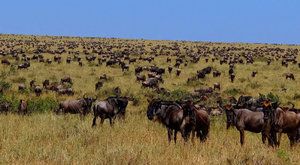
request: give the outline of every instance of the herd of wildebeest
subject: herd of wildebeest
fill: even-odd
[[[191,64],[196,64],[201,60],[222,65],[228,65],[228,77],[231,83],[235,83],[236,74],[235,69],[237,64],[242,65],[252,65],[257,60],[263,60],[267,66],[276,61],[281,61],[282,67],[287,67],[292,64],[300,68],[300,63],[296,62],[300,50],[295,47],[285,48],[272,45],[262,45],[250,47],[228,45],[224,46],[210,43],[199,43],[188,44],[184,42],[153,43],[140,40],[135,41],[112,39],[77,39],[57,37],[46,37],[46,39],[32,36],[20,39],[5,37],[0,38],[0,47],[1,67],[11,67],[19,70],[30,69],[32,63],[44,63],[48,65],[68,65],[75,62],[82,67],[88,67],[92,62],[96,66],[102,66],[118,68],[123,72],[133,70],[136,77],[136,82],[140,84],[142,88],[149,88],[158,94],[168,95],[170,91],[162,87],[164,82],[164,75],[174,73],[179,79],[184,68]],[[221,83],[217,82],[210,87],[197,89],[186,98],[179,100],[164,100],[160,98],[148,99],[147,119],[161,122],[167,129],[169,143],[173,138],[176,143],[177,132],[180,132],[185,141],[196,136],[201,142],[205,142],[210,132],[210,116],[226,114],[226,128],[233,126],[240,132],[240,144],[244,144],[245,135],[244,131],[248,131],[261,134],[263,144],[267,141],[270,146],[279,146],[282,132],[288,135],[291,147],[300,141],[300,111],[294,106],[282,106],[277,98],[261,95],[257,97],[243,95],[237,98],[230,96],[224,98],[220,97]],[[126,109],[129,101],[133,101],[133,97],[122,96],[121,87],[116,87],[113,91],[114,95],[103,100],[84,95],[81,99],[70,99],[60,102],[58,108],[53,110],[56,114],[79,114],[83,117],[93,111],[94,117],[91,125],[96,127],[97,117],[101,119],[101,125],[105,119],[109,119],[110,125],[114,124],[115,119],[125,120]],[[55,92],[59,95],[73,96],[76,91],[71,87],[74,82],[71,76],[66,75],[58,82],[51,82],[48,78],[39,84],[34,80],[30,80],[29,87],[24,83],[18,85],[19,92],[30,90],[38,97],[44,92]],[[209,66],[197,71],[186,80],[186,84],[202,80],[211,73],[215,78],[221,76],[222,72],[213,67]],[[95,91],[101,90],[103,86],[113,75],[101,74],[95,85]],[[21,99],[17,110],[21,114],[29,114],[28,100]],[[208,105],[198,104],[199,100],[206,100],[214,96],[218,107],[212,107]],[[166,58],[167,67],[152,65],[154,59],[161,56]],[[0,105],[1,112],[8,112],[10,108],[10,103],[3,101]],[[295,80],[294,73],[289,72],[284,75],[288,82]],[[0,87],[0,94],[6,95],[5,87]],[[250,77],[255,77],[259,72],[254,69]],[[147,63],[151,66],[141,66],[139,62]]]

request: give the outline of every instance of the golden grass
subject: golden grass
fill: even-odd
[[[92,95],[98,95],[100,100],[108,96],[102,92],[119,85],[124,95],[133,95],[138,97],[142,100],[138,106],[129,105],[127,117],[125,122],[116,121],[115,127],[111,128],[107,122],[101,127],[91,128],[92,120],[91,115],[82,120],[76,115],[57,116],[50,113],[34,114],[24,117],[12,114],[6,115],[0,115],[0,164],[296,164],[300,163],[299,146],[290,149],[287,137],[283,137],[282,145],[277,150],[262,144],[260,135],[246,132],[246,145],[242,148],[239,143],[239,132],[235,129],[225,130],[225,116],[212,118],[212,125],[208,141],[202,144],[197,141],[194,145],[190,142],[185,145],[180,137],[176,145],[172,143],[168,145],[166,129],[161,125],[150,121],[145,116],[147,104],[145,95],[149,94],[151,90],[141,88],[141,84],[136,82],[134,74],[134,67],[139,66],[156,64],[165,68],[171,64],[165,62],[167,57],[157,57],[153,63],[139,62],[130,66],[130,72],[122,73],[120,67],[110,67],[90,65],[84,60],[84,67],[80,67],[77,63],[65,64],[67,54],[63,54],[63,63],[59,65],[55,64],[48,65],[40,63],[32,62],[32,66],[27,70],[18,70],[9,74],[5,79],[13,85],[6,95],[29,100],[35,98],[34,94],[22,94],[17,92],[17,81],[25,77],[28,87],[30,80],[35,79],[39,85],[46,79],[53,81],[58,81],[65,75],[69,75],[73,78],[75,94],[73,98],[81,97],[85,93]],[[264,61],[257,61],[252,65],[236,65],[236,82],[231,84],[228,75],[228,65],[219,65],[218,61],[206,63],[202,60],[196,64],[191,64],[186,67],[181,66],[182,73],[181,77],[176,77],[174,71],[170,76],[167,72],[164,76],[165,83],[161,85],[170,90],[180,89],[190,91],[205,86],[211,86],[216,82],[221,82],[221,96],[228,97],[227,91],[235,88],[242,92],[237,95],[244,94],[256,96],[260,93],[267,93],[272,92],[280,96],[281,102],[286,105],[288,101],[294,102],[299,108],[300,104],[294,95],[300,94],[298,90],[300,79],[300,69],[295,65],[291,65],[287,68],[281,66],[280,61],[275,61],[268,67]],[[211,74],[203,80],[198,80],[205,85],[190,86],[186,84],[187,79],[206,66],[210,66],[222,72],[222,76],[214,79]],[[94,85],[100,75],[104,73],[113,77],[113,81],[105,83],[103,88],[98,92],[94,92]],[[191,43],[187,42],[180,45],[192,46],[197,45],[220,46],[242,46],[251,48],[265,45],[235,44]],[[131,44],[143,43],[148,44],[170,44],[172,41],[137,41],[127,40]],[[50,97],[63,100],[71,97],[61,96],[51,93],[43,93],[41,97]],[[106,41],[112,44],[123,42],[126,40],[83,39],[87,41]],[[297,81],[289,81],[282,75],[287,72],[293,72]],[[28,36],[9,36],[1,36],[1,39],[7,38],[28,39]],[[11,68],[1,65],[0,71],[8,72]],[[258,71],[257,77],[251,79],[251,73],[254,69]],[[36,37],[41,41],[53,41],[46,37]],[[45,53],[45,57],[53,59],[51,55]],[[287,92],[282,92],[281,87],[287,88]],[[67,40],[78,40],[78,38],[68,38]],[[172,66],[176,57],[172,57]],[[283,45],[281,47],[292,47]],[[55,42],[59,42],[58,38]]]

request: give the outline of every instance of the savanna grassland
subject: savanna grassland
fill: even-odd
[[[1,100],[7,100],[12,104],[10,113],[0,115],[0,164],[7,164],[298,164],[300,160],[300,145],[290,148],[287,136],[283,135],[281,147],[275,149],[262,144],[260,134],[246,132],[245,146],[241,147],[239,141],[239,133],[234,127],[226,131],[225,124],[225,115],[211,117],[211,127],[208,140],[204,143],[197,142],[185,144],[180,137],[177,144],[167,142],[167,131],[161,124],[147,120],[146,112],[148,104],[147,100],[159,96],[153,89],[142,88],[140,83],[136,81],[134,69],[138,66],[147,66],[156,65],[163,68],[174,65],[177,57],[171,49],[169,55],[163,51],[159,51],[151,63],[141,60],[129,65],[129,71],[122,72],[121,68],[117,65],[108,68],[105,64],[97,65],[97,60],[90,62],[86,61],[84,50],[90,55],[100,56],[91,50],[101,47],[106,51],[105,47],[112,45],[111,52],[117,53],[126,49],[132,49],[129,57],[134,58],[155,56],[151,53],[151,48],[161,45],[170,46],[179,45],[181,54],[188,62],[188,66],[180,65],[181,73],[179,77],[175,75],[175,69],[170,75],[167,71],[163,76],[164,83],[159,85],[175,95],[179,93],[188,93],[200,88],[210,87],[217,82],[221,84],[221,90],[217,91],[223,99],[232,96],[249,95],[258,97],[259,93],[266,94],[271,92],[279,96],[282,105],[286,105],[290,102],[294,103],[296,107],[300,107],[300,94],[298,90],[300,79],[300,69],[297,64],[289,63],[288,67],[281,66],[281,60],[273,60],[271,64],[267,65],[266,60],[270,55],[254,57],[254,64],[235,64],[236,80],[231,84],[228,73],[228,64],[220,65],[219,61],[212,62],[213,54],[201,54],[199,62],[195,63],[190,62],[183,47],[195,50],[202,47],[211,48],[243,47],[249,49],[265,48],[300,49],[300,46],[282,45],[207,43],[202,42],[158,41],[90,38],[53,37],[6,35],[0,35],[0,51],[8,53],[0,56],[0,60],[7,59],[11,62],[11,66],[0,64],[0,74],[1,85],[6,87],[1,96]],[[122,89],[122,95],[134,98],[134,103],[130,102],[128,107],[125,121],[117,121],[111,128],[107,120],[103,126],[92,127],[92,113],[83,119],[76,115],[57,115],[52,112],[58,107],[58,102],[67,99],[79,98],[85,95],[95,96],[100,100],[112,95],[112,89],[118,86]],[[44,91],[38,98],[32,91],[18,92],[18,83],[25,83],[28,88],[30,80],[35,80],[40,86],[44,80],[57,81],[68,74],[73,80],[73,88],[76,93],[72,96],[62,96],[50,91]],[[31,60],[29,69],[18,70],[16,66],[23,62],[14,60],[11,50],[24,50],[19,55],[33,56],[36,49],[41,48],[45,50],[58,50],[59,47],[63,47],[67,50],[61,54],[62,64],[53,63],[49,64]],[[196,75],[197,70],[200,70],[210,65],[215,70],[221,71],[221,77],[215,77],[211,74],[192,83],[186,83],[189,77]],[[23,116],[16,114],[19,99],[28,100],[31,115]],[[76,51],[83,60],[83,67],[79,66],[77,62],[65,63],[68,56],[73,57],[68,51]],[[107,74],[110,78],[99,91],[95,91],[95,84],[103,74]],[[55,53],[41,52],[44,58],[53,60]],[[285,79],[285,73],[294,73],[295,81]],[[202,103],[208,106],[216,106],[214,99]],[[73,49],[66,48],[67,43],[76,43],[79,45]],[[258,71],[257,77],[251,77],[252,71]],[[231,56],[242,53],[238,51],[227,54]],[[167,57],[171,58],[171,63],[166,63]],[[139,51],[138,46],[142,46],[144,51]],[[209,62],[205,63],[205,58],[209,58]],[[95,42],[97,46],[92,46]]]

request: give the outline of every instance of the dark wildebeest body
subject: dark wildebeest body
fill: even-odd
[[[273,116],[271,115],[272,113],[269,113],[269,116],[270,117],[272,122],[273,122],[271,125],[278,134],[278,140],[277,144],[279,147],[281,138],[282,133],[286,133],[290,141],[290,146],[292,146],[297,142],[297,138],[298,132],[300,125],[300,116],[299,112],[298,114],[292,111],[288,111],[288,109],[283,110],[282,108],[277,108],[273,111],[274,115]]]
[[[93,123],[92,126],[96,126],[96,121],[97,117],[100,117],[101,119],[101,124],[103,124],[104,120],[108,118],[110,122],[111,125],[113,125],[114,121],[114,119],[118,116],[124,119],[125,119],[125,116],[126,108],[128,104],[128,99],[125,97],[110,97],[103,101],[96,101],[96,102],[93,107],[94,115]]]
[[[20,100],[20,102],[18,108],[18,112],[19,114],[23,114],[24,115],[28,113],[27,102],[24,100]]]
[[[10,104],[9,102],[4,101],[0,103],[0,113],[4,113],[7,114],[9,110],[11,105]]]
[[[262,141],[264,144],[267,137],[264,130],[264,116],[263,112],[254,112],[247,109],[233,109],[232,106],[225,106],[226,115],[227,119],[227,129],[231,126],[235,126],[236,128],[240,133],[240,142],[242,146],[244,143],[245,135],[244,130],[256,133],[262,133]]]
[[[74,100],[68,100],[64,101],[59,104],[59,109],[55,112],[58,113],[60,112],[74,114],[79,114],[84,116],[88,114],[90,111],[92,104],[92,103],[96,100],[90,97],[85,97],[80,99]]]
[[[175,144],[177,139],[177,132],[180,131],[185,141],[187,141],[191,131],[192,133],[196,132],[198,137],[200,137],[200,141],[203,142],[205,141],[208,135],[210,122],[209,117],[207,112],[200,109],[195,108],[194,104],[189,104],[184,102],[180,102],[164,101],[155,100],[150,102],[148,107],[147,114],[148,120],[152,120],[156,117],[159,121],[165,125],[168,131],[168,139],[171,143],[171,138],[174,132],[174,138]]]
[[[184,131],[184,126],[182,125],[184,117],[184,114],[182,109],[180,105],[175,102],[168,102],[156,100],[149,102],[147,113],[147,116],[149,120],[153,120],[156,116],[158,120],[166,126],[168,133],[168,138],[169,142],[171,142],[171,138],[173,134],[173,130],[174,132],[174,141],[176,144],[177,136],[177,132],[180,131],[186,142],[187,140],[186,134]]]

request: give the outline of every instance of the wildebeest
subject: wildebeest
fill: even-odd
[[[214,83],[213,85],[213,89],[216,90],[216,89],[220,90],[221,88],[221,87],[220,83]]]
[[[262,135],[262,142],[265,143],[267,136],[265,131],[263,130],[265,125],[264,124],[264,116],[263,112],[254,112],[247,109],[234,109],[232,105],[231,104],[227,104],[226,106],[225,104],[225,110],[227,119],[227,123],[226,127],[227,129],[231,126],[235,126],[236,128],[240,133],[240,141],[241,145],[243,145],[245,140],[245,135],[244,130],[256,133],[261,133]]]
[[[38,86],[36,86],[34,87],[34,91],[36,95],[36,96],[40,96],[42,92],[42,87]]]
[[[111,127],[112,126],[116,117],[119,116],[124,119],[125,119],[125,116],[126,108],[128,104],[128,98],[124,97],[110,97],[105,100],[101,101],[96,101],[94,105],[93,104],[94,117],[92,126],[96,126],[96,121],[97,117],[99,117],[101,118],[101,122],[99,123],[103,124],[104,120],[108,118],[110,122]]]
[[[7,114],[11,106],[11,104],[9,102],[5,101],[1,102],[0,103],[0,113],[3,113]]]
[[[98,90],[103,87],[103,82],[102,81],[98,81],[95,85],[95,90]]]
[[[174,141],[176,144],[177,136],[177,132],[180,131],[184,140],[187,141],[191,131],[194,137],[195,132],[197,133],[197,137],[199,137],[201,142],[204,142],[207,138],[209,131],[210,124],[209,117],[208,113],[204,110],[198,109],[193,105],[191,101],[183,102],[165,101],[157,100],[153,100],[148,104],[147,116],[150,121],[156,118],[165,125],[168,131],[168,139],[170,143],[174,131]]]
[[[83,98],[74,100],[68,100],[61,102],[60,101],[59,108],[55,111],[57,114],[61,112],[63,113],[78,114],[80,114],[82,116],[83,116],[87,115],[90,111],[92,104],[96,99],[95,99],[91,97],[86,97],[84,96]]]
[[[25,69],[29,67],[30,67],[30,63],[29,62],[25,62],[23,63],[19,65],[18,64],[18,69]]]
[[[153,88],[157,88],[159,84],[158,83],[158,79],[156,78],[148,78],[146,81],[142,82],[142,86],[145,87]]]
[[[177,136],[177,132],[180,131],[185,141],[189,140],[187,134],[184,129],[183,121],[185,118],[183,111],[183,110],[179,104],[175,102],[169,102],[157,100],[153,100],[149,103],[147,112],[147,116],[149,120],[152,120],[157,117],[159,121],[165,125],[167,129],[168,133],[168,139],[170,143],[171,141],[174,130],[174,141],[176,144]]]
[[[286,79],[296,80],[295,79],[294,74],[292,73],[286,73],[285,75]]]
[[[25,91],[26,89],[26,88],[25,84],[22,83],[18,85],[18,90],[21,91]]]
[[[61,83],[68,83],[72,84],[73,83],[71,77],[69,76],[63,76],[65,77],[61,78]]]
[[[19,103],[18,109],[18,113],[20,114],[24,114],[22,115],[28,114],[28,106],[26,101],[21,99]]]
[[[251,75],[253,77],[255,77],[258,72],[257,71],[253,71]]]
[[[290,146],[293,146],[297,141],[297,137],[300,125],[300,114],[287,110],[290,108],[284,107],[277,107],[270,108],[271,104],[269,100],[267,100],[263,102],[264,104],[264,108],[263,112],[266,119],[268,119],[270,123],[269,124],[268,126],[272,128],[269,128],[270,133],[278,133],[278,139],[277,143],[278,147],[280,145],[281,135],[282,133],[286,133],[290,141]]]

